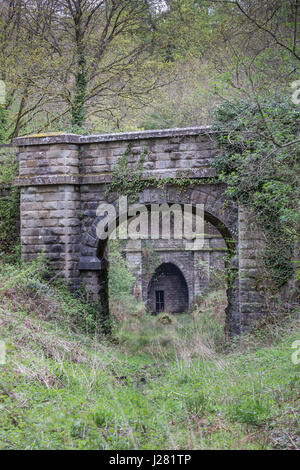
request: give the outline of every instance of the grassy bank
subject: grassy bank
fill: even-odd
[[[6,365],[0,365],[0,449],[244,449],[299,448],[299,366],[292,363],[292,343],[299,338],[299,318],[296,314],[280,322],[268,325],[254,335],[235,342],[229,347],[224,347],[222,308],[222,293],[211,293],[193,315],[150,317],[137,308],[132,314],[128,314],[122,326],[115,326],[111,340],[103,337],[95,325],[93,307],[74,299],[61,287],[51,285],[41,280],[36,267],[2,267],[0,286],[0,322],[1,340],[6,343]]]

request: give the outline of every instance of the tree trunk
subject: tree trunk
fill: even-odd
[[[75,130],[83,127],[85,118],[85,114],[84,105],[87,87],[87,80],[86,61],[85,50],[82,48],[78,55],[76,79],[74,98],[72,108],[72,126]]]

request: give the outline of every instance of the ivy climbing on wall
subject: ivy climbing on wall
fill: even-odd
[[[295,265],[293,258],[295,243],[297,243],[297,227],[299,227],[300,173],[300,143],[299,136],[300,112],[299,108],[295,107],[289,97],[279,99],[275,98],[269,98],[226,102],[217,109],[213,126],[219,147],[221,151],[215,161],[215,166],[221,182],[227,184],[227,197],[245,205],[251,209],[255,215],[256,220],[264,231],[266,242],[266,249],[264,257],[264,263],[269,276],[268,282],[272,290],[276,290],[284,285],[293,276]]]
[[[129,165],[128,158],[131,153],[131,144],[129,143],[124,154],[120,157],[118,162],[113,171],[111,181],[107,186],[105,196],[114,192],[128,197],[129,202],[137,202],[139,195],[144,189],[152,187],[152,188],[165,189],[169,186],[176,186],[179,191],[183,192],[189,188],[201,184],[214,184],[218,183],[218,178],[202,178],[201,180],[194,178],[190,178],[185,170],[177,171],[177,177],[167,177],[161,178],[151,175],[146,175],[143,165],[148,154],[147,148],[144,148],[143,152],[137,157],[135,168],[131,168]]]

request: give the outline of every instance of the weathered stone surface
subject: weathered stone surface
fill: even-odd
[[[237,273],[234,285],[228,290],[227,327],[233,333],[247,331],[266,311],[264,297],[256,288],[261,271],[260,262],[264,248],[263,236],[246,209],[224,201],[224,184],[203,182],[203,178],[211,178],[217,174],[211,163],[218,152],[212,132],[208,127],[182,129],[160,130],[89,136],[67,134],[21,137],[13,142],[19,149],[19,176],[15,182],[21,187],[21,232],[22,254],[25,259],[32,260],[42,249],[56,267],[59,275],[66,278],[71,288],[77,289],[83,281],[100,305],[105,305],[105,276],[107,247],[97,239],[96,228],[99,220],[96,216],[97,206],[102,202],[116,203],[118,193],[105,196],[106,183],[110,181],[113,170],[130,143],[131,149],[128,156],[129,168],[134,169],[145,150],[143,179],[154,176],[160,179],[169,178],[192,178],[200,182],[182,192],[174,185],[164,189],[148,188],[139,195],[139,202],[146,204],[203,204],[206,218],[205,242],[201,248],[193,251],[181,240],[162,240],[152,241],[156,254],[154,270],[162,264],[176,266],[184,278],[187,288],[187,303],[190,308],[199,294],[209,286],[210,278],[209,265],[220,269],[224,264],[223,256],[227,248],[224,238],[230,238],[237,245],[232,269]],[[135,297],[149,301],[150,296],[153,308],[155,289],[149,295],[149,287],[153,273],[148,273],[144,247],[139,243],[128,244],[126,251],[126,259],[136,281],[133,291]],[[171,268],[164,271],[174,274],[174,283],[166,281],[166,306],[173,298],[183,305],[178,279]]]

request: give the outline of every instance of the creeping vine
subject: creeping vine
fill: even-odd
[[[131,144],[129,143],[126,148],[126,150],[119,160],[112,173],[111,181],[107,186],[105,193],[105,197],[114,192],[128,197],[129,202],[137,202],[139,195],[144,189],[151,188],[164,189],[168,186],[175,186],[182,192],[186,191],[187,189],[200,184],[214,184],[218,183],[218,178],[202,178],[201,180],[189,177],[184,170],[178,171],[176,177],[167,177],[161,178],[151,175],[145,175],[145,170],[143,166],[145,159],[148,154],[147,148],[146,147],[138,158],[136,166],[133,170],[129,165],[128,158],[131,153]]]

